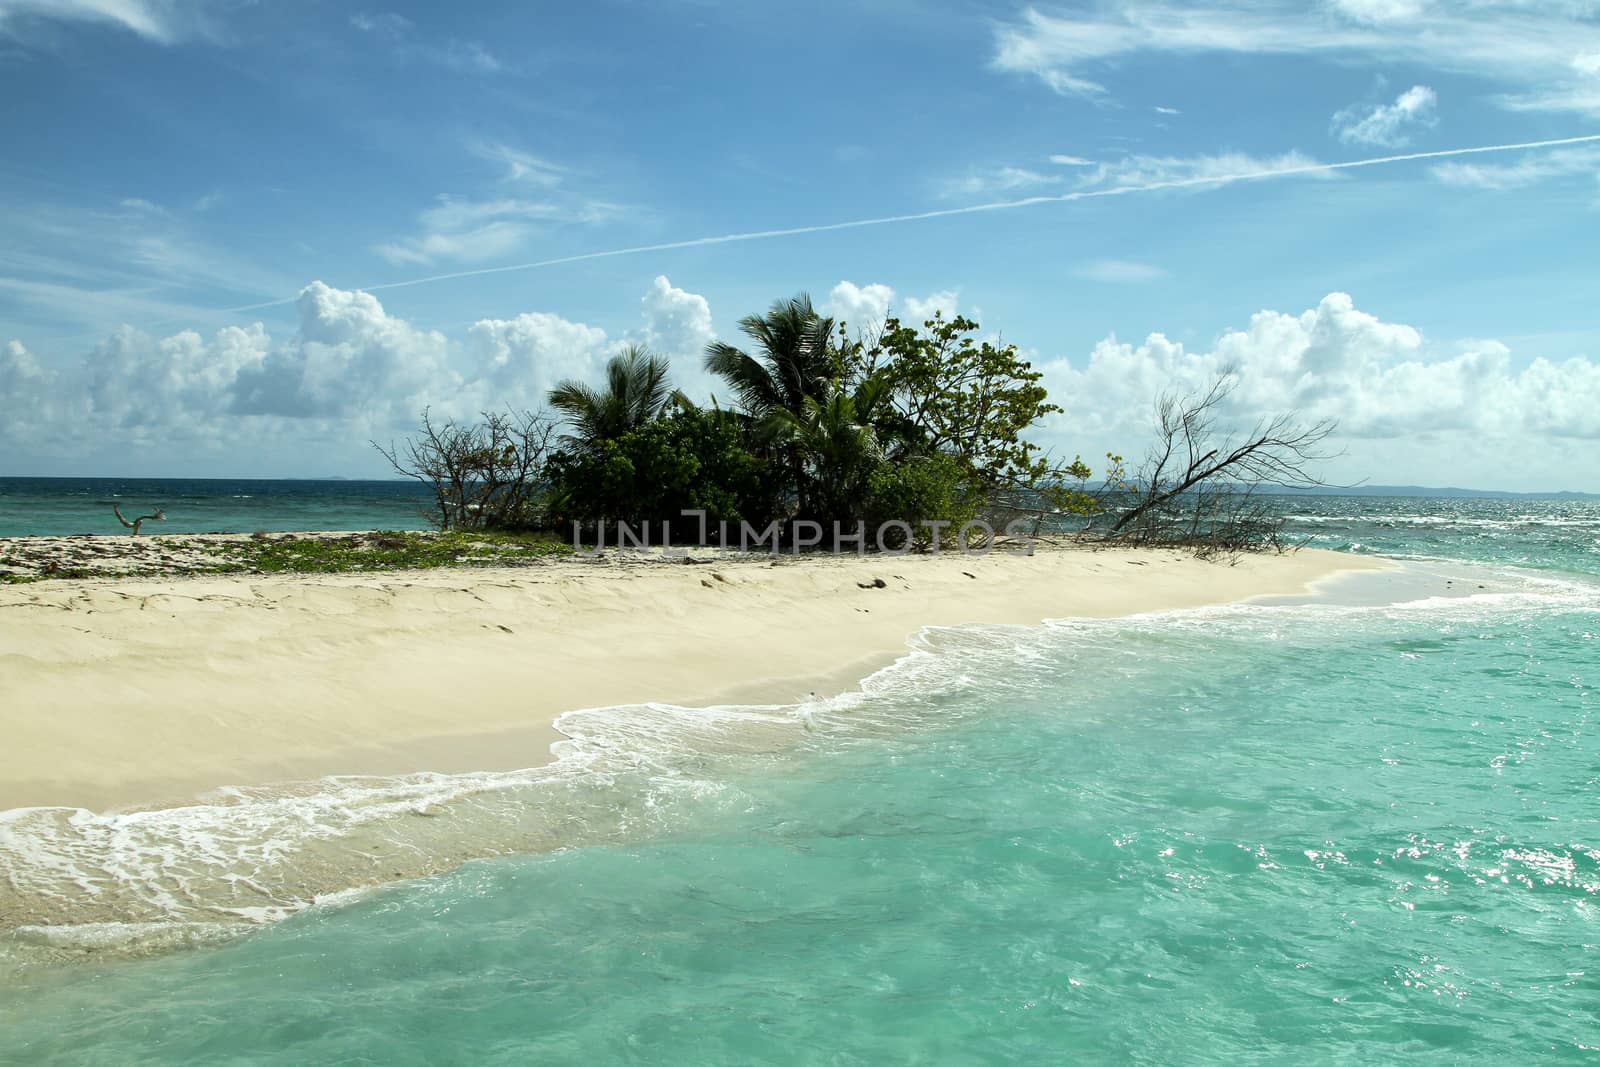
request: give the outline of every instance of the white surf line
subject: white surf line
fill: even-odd
[[[1317,163],[1229,174],[1172,179],[1101,189],[1083,190],[951,208],[814,225],[735,233],[576,254],[531,262],[453,272],[400,281],[357,287],[361,291],[372,292],[503,273],[533,270],[595,260],[723,244],[763,240],[911,222],[1158,191],[1378,166],[1414,161],[1547,148],[1600,141],[1599,134],[1527,142],[1426,151],[1339,162]],[[288,305],[299,300],[295,297],[217,310],[216,314],[233,314]]]

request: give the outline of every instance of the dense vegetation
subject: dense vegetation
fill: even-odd
[[[1026,438],[1027,432],[1060,408],[1048,400],[1037,371],[1011,346],[981,338],[974,320],[936,316],[916,327],[891,318],[875,337],[850,337],[845,326],[817,313],[803,294],[740,321],[745,347],[714,341],[704,353],[705,367],[724,383],[726,402],[700,408],[672,388],[668,362],[636,345],[610,360],[602,385],[563,381],[548,396],[553,414],[486,414],[480,425],[438,424],[424,412],[422,435],[401,447],[382,450],[399,471],[432,484],[440,504],[436,520],[444,528],[577,530],[590,537],[617,521],[658,532],[671,522],[674,540],[699,538],[700,526],[683,512],[702,513],[708,525],[764,530],[777,522],[782,539],[792,539],[797,524],[821,531],[822,543],[864,532],[868,548],[886,523],[888,541],[949,539],[978,518],[996,530],[1023,517],[1035,522],[1051,513],[1092,511],[1096,501],[1083,489],[1090,472],[1081,462],[1058,463]]]
[[[550,413],[486,413],[479,424],[439,423],[424,411],[420,436],[383,452],[397,471],[430,484],[437,499],[436,523],[445,530],[556,530],[603,543],[619,522],[654,539],[745,544],[744,535],[776,530],[768,542],[894,549],[987,539],[996,530],[1031,535],[1065,517],[1114,512],[1097,526],[1102,534],[1142,543],[1183,542],[1234,550],[1277,545],[1275,520],[1250,500],[1249,490],[1262,483],[1317,484],[1303,470],[1332,426],[1299,427],[1290,416],[1277,416],[1238,440],[1215,433],[1214,424],[1232,383],[1226,372],[1207,393],[1163,397],[1157,413],[1157,445],[1136,473],[1115,454],[1094,493],[1086,485],[1092,473],[1077,457],[1066,464],[1041,451],[1029,436],[1047,416],[1061,412],[1017,348],[986,339],[970,318],[936,316],[915,326],[890,318],[874,336],[851,336],[845,326],[819,314],[804,293],[739,322],[746,346],[715,341],[704,351],[704,366],[723,383],[721,398],[702,408],[674,389],[666,359],[633,345],[610,360],[601,385],[565,380],[549,393]]]

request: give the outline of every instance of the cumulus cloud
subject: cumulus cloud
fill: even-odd
[[[1148,438],[1152,402],[1165,391],[1198,389],[1228,367],[1236,371],[1238,384],[1223,414],[1235,425],[1244,426],[1265,415],[1295,410],[1308,419],[1336,418],[1340,442],[1351,448],[1350,472],[1357,478],[1395,470],[1394,440],[1407,440],[1406,475],[1392,480],[1423,478],[1428,472],[1412,463],[1412,447],[1434,448],[1447,481],[1482,482],[1486,468],[1474,471],[1463,465],[1474,455],[1507,470],[1507,455],[1535,454],[1553,439],[1591,442],[1600,438],[1600,361],[1578,358],[1559,363],[1537,358],[1518,368],[1506,346],[1491,340],[1436,348],[1410,325],[1385,321],[1357,308],[1349,294],[1333,293],[1300,315],[1262,310],[1244,328],[1227,331],[1205,350],[1194,350],[1158,332],[1135,344],[1107,337],[1083,361],[1060,359],[1043,366],[1051,396],[1065,398],[1070,411],[1054,420],[1053,434],[1068,447],[1088,451],[1084,442],[1119,451]],[[1554,468],[1543,477],[1560,479]]]
[[[903,300],[903,319],[909,324],[914,323],[919,324],[932,318],[937,314],[948,320],[954,317],[958,312],[958,292],[954,290],[940,290],[923,298],[907,297]]]
[[[260,323],[247,328],[230,327],[218,332],[209,343],[192,330],[160,339],[125,325],[92,349],[86,362],[88,395],[98,423],[140,432],[152,428],[185,434],[212,427],[230,411],[234,384],[240,373],[259,365],[267,354],[267,335]]]
[[[1411,130],[1437,125],[1437,94],[1428,86],[1416,85],[1402,93],[1391,104],[1380,104],[1367,108],[1351,108],[1340,111],[1333,116],[1332,129],[1341,142],[1383,146],[1400,146],[1409,143]]]
[[[467,343],[475,407],[515,406],[533,408],[542,406],[549,389],[565,378],[594,378],[608,350],[605,330],[568,320],[550,312],[527,312],[508,320],[482,319],[469,327]]]
[[[70,439],[92,424],[94,441],[133,450],[119,455],[173,455],[186,465],[190,448],[205,448],[244,459],[253,442],[331,441],[348,456],[365,457],[367,438],[406,432],[425,405],[444,415],[469,417],[487,408],[542,406],[549,388],[567,376],[595,380],[604,361],[622,345],[603,329],[541,310],[477,321],[455,339],[393,315],[372,293],[338,289],[317,281],[301,290],[293,333],[273,338],[263,323],[224,327],[208,337],[190,329],[161,337],[123,325],[93,347],[79,365],[54,372],[18,340],[0,346],[0,389],[13,411],[0,428],[0,441],[36,447],[50,440],[54,457],[74,452]],[[710,308],[704,298],[657,277],[642,298],[637,337],[673,358],[680,383],[710,389],[699,369],[699,355],[713,334]]]
[[[301,418],[357,415],[380,424],[404,417],[441,394],[450,396],[461,384],[451,365],[449,341],[437,331],[425,331],[387,313],[370,293],[336,289],[316,281],[302,292],[296,306],[300,327],[288,344],[276,347],[255,363],[241,367],[233,381],[233,411]],[[218,333],[219,343],[228,331]]]
[[[17,441],[35,437],[51,429],[59,399],[54,388],[56,375],[42,365],[20,340],[12,340],[0,347],[0,397],[4,397],[7,409],[0,440],[9,435]]]
[[[959,294],[956,290],[939,290],[922,297],[899,294],[891,287],[883,283],[856,284],[844,279],[832,288],[827,301],[818,309],[824,314],[846,322],[852,334],[859,337],[871,338],[880,333],[886,319],[896,317],[905,325],[918,325],[934,316],[936,312],[948,319],[957,315]]]
[[[715,336],[709,303],[704,296],[673,286],[665,275],[655,278],[641,301],[645,323],[642,333],[643,342],[657,352],[670,356],[698,360],[707,345]]]
[[[822,308],[823,313],[845,323],[848,329],[863,336],[872,336],[880,331],[883,323],[889,316],[896,292],[884,283],[870,283],[862,287],[843,279],[831,290],[827,301]]]

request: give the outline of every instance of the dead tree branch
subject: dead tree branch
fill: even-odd
[[[132,531],[132,536],[140,536],[142,523],[146,521],[161,521],[165,520],[164,510],[158,508],[150,515],[139,516],[131,521],[124,517],[120,511],[119,505],[113,503],[112,508],[116,517],[122,525]]]
[[[421,433],[398,446],[373,444],[398,474],[421,481],[434,491],[434,508],[430,518],[441,529],[517,529],[535,526],[542,503],[545,464],[556,441],[556,421],[545,412],[509,411],[502,413],[483,412],[481,422],[466,425],[451,419],[436,423],[427,409],[423,410]]]
[[[1221,433],[1217,422],[1238,379],[1226,370],[1202,393],[1164,395],[1157,405],[1158,436],[1138,474],[1124,485],[1133,498],[1105,535],[1138,543],[1185,543],[1207,551],[1233,552],[1255,547],[1279,547],[1278,530],[1281,525],[1270,506],[1258,499],[1259,493],[1272,487],[1307,488],[1328,485],[1311,467],[1336,456],[1322,447],[1336,427],[1333,419],[1304,424],[1293,414],[1282,414],[1262,420],[1243,436]]]

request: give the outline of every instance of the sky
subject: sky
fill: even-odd
[[[1061,458],[1143,454],[1157,397],[1233,370],[1232,425],[1285,411],[1338,420],[1331,481],[1600,492],[1600,0],[1338,0],[1196,4],[1149,0],[1025,4],[876,0],[781,5],[760,0],[587,0],[583,3],[353,4],[299,0],[0,0],[0,476],[384,477],[373,442],[404,438],[425,406],[445,416],[536,405],[560,379],[591,378],[623,343],[644,343],[671,357],[676,383],[697,398],[718,392],[699,364],[708,340],[739,340],[738,319],[800,292],[862,331],[891,316],[963,313],[1029,356],[1062,409],[1036,438]]]

